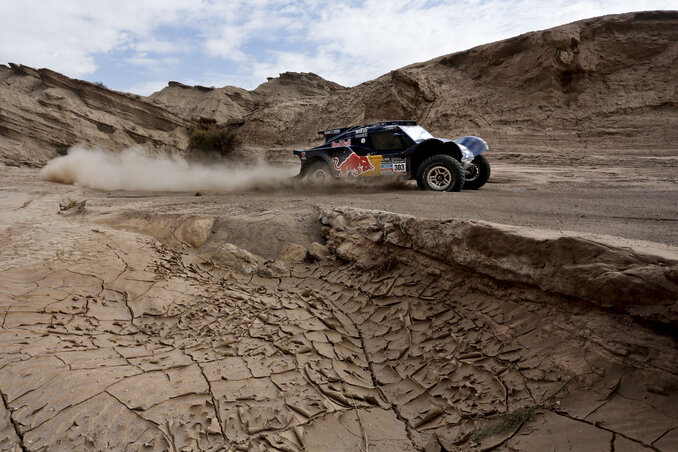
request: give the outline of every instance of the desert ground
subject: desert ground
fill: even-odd
[[[491,182],[480,190],[455,193],[420,192],[412,182],[350,183],[316,186],[290,179],[258,188],[180,192],[106,191],[42,180],[36,168],[0,168],[0,289],[0,391],[0,449],[5,450],[466,450],[674,450],[678,444],[678,354],[675,337],[678,251],[676,156],[668,155],[629,160],[617,155],[609,166],[558,164],[558,158],[542,166],[498,155]]]

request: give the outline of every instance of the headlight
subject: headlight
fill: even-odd
[[[460,147],[462,154],[462,160],[472,160],[474,157],[473,153],[466,148],[465,146],[461,145],[458,146]]]

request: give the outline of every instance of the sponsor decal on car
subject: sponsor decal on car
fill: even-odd
[[[331,147],[343,147],[350,146],[351,144],[351,139],[347,139],[345,140],[341,140],[335,141],[331,143]]]
[[[355,138],[361,138],[366,137],[368,132],[368,128],[365,127],[365,128],[356,129],[355,134]],[[364,144],[364,141],[360,141],[363,142]]]
[[[358,156],[355,152],[351,152],[344,160],[340,162],[339,158],[335,157],[333,159],[334,167],[340,177],[349,175],[358,176],[366,172],[374,171],[375,167],[371,163],[369,158],[365,156]]]
[[[407,171],[407,163],[406,159],[386,159],[381,162],[381,175],[394,174],[405,174]]]

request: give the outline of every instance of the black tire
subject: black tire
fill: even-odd
[[[477,155],[472,161],[470,166],[465,170],[465,183],[463,187],[465,189],[477,190],[483,186],[489,179],[491,172],[491,168],[487,159],[482,155]]]
[[[464,172],[460,163],[453,157],[443,154],[439,154],[430,157],[424,160],[419,167],[417,173],[417,180],[418,186],[426,190],[454,192],[460,191],[465,182]]]
[[[334,173],[327,163],[321,160],[317,160],[308,165],[304,172],[303,178],[310,181],[318,183],[323,183],[329,181],[335,177]]]

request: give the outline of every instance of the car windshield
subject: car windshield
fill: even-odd
[[[401,126],[401,129],[411,138],[416,142],[423,140],[434,138],[427,130],[420,126]]]

